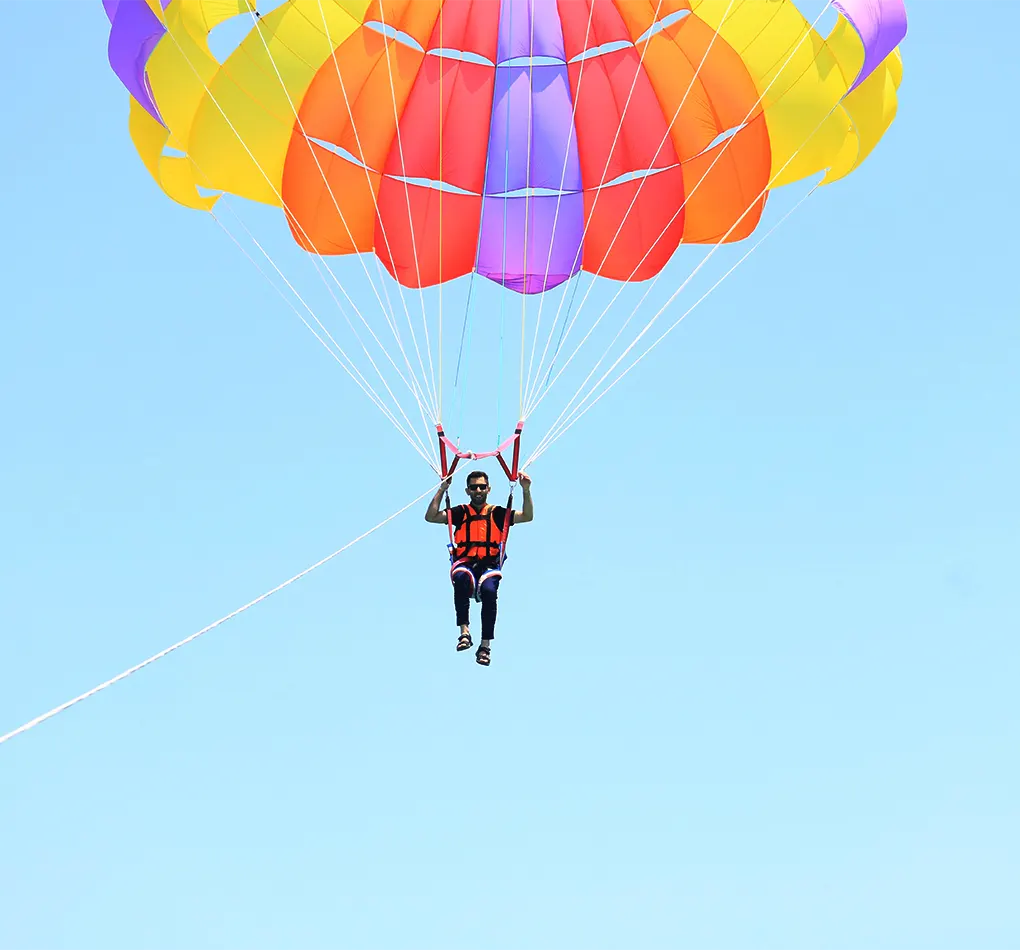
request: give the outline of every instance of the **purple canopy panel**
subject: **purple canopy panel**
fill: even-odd
[[[850,89],[854,89],[867,79],[881,63],[899,44],[907,33],[907,19],[903,0],[832,0],[832,4],[850,23],[861,38],[865,51],[865,60],[860,72]]]
[[[554,58],[565,62],[566,57],[561,24],[556,3],[549,0],[540,0],[536,6],[535,0],[501,0],[497,63],[504,63],[515,58],[537,56]]]
[[[166,31],[163,24],[144,0],[104,0],[104,7],[111,24],[111,29],[108,47],[109,62],[114,72],[135,100],[156,120],[162,122],[145,78],[145,69],[149,56]],[[164,10],[171,0],[160,0]]]
[[[580,165],[562,31],[555,4],[530,0],[503,0],[501,12],[497,66],[488,149],[481,229],[476,270],[488,278],[525,293],[539,292],[564,281],[579,268],[583,215]],[[532,55],[559,59],[559,63],[505,65],[508,60]],[[524,189],[549,189],[562,195],[512,195]]]
[[[483,198],[482,235],[476,269],[478,273],[515,291],[528,294],[541,292],[561,284],[580,269],[580,242],[584,227],[584,198],[580,192],[560,196],[550,195],[505,198],[492,196]],[[504,227],[506,235],[505,254],[503,243]]]
[[[567,69],[565,65],[507,66],[497,67],[485,181],[485,195],[503,194],[529,187],[571,191],[581,189],[581,175]]]

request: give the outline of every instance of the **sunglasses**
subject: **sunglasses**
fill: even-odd
[[[474,484],[467,486],[467,490],[472,493],[485,492],[489,490],[489,486],[485,484]]]

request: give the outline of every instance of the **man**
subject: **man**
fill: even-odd
[[[487,473],[475,470],[467,476],[466,490],[470,503],[451,508],[450,517],[454,530],[454,550],[451,577],[454,587],[454,601],[459,632],[457,651],[468,650],[473,644],[469,629],[469,602],[473,594],[481,603],[482,640],[476,654],[476,662],[484,667],[490,664],[491,644],[494,634],[498,588],[501,577],[500,556],[509,526],[533,521],[533,508],[530,477],[521,471],[518,479],[523,491],[523,510],[507,512],[506,508],[486,504],[490,488]],[[443,481],[427,509],[424,519],[429,523],[447,525],[447,513],[439,506],[452,481],[451,476]]]

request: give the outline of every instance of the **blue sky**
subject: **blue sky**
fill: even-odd
[[[1020,77],[1005,3],[912,2],[899,118],[875,154],[848,180],[817,193],[633,374],[534,466],[535,523],[515,532],[490,670],[457,653],[442,534],[410,512],[310,576],[181,651],[0,748],[0,947],[7,948],[786,948],[999,948],[1020,946],[1020,797],[1017,610],[1020,455],[1015,137],[1006,117]],[[4,1],[0,59],[5,136],[0,155],[4,336],[0,357],[0,525],[0,733],[14,727],[213,621],[326,555],[429,488],[433,474],[389,428],[211,220],[168,202],[136,159],[126,133],[126,99],[105,61],[107,25],[99,4]]]

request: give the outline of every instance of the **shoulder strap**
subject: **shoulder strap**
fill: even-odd
[[[501,570],[506,558],[506,546],[510,528],[512,523],[513,513],[513,503],[514,483],[511,482],[510,492],[505,509],[504,522],[502,527],[498,561],[498,567]]]
[[[452,510],[450,502],[449,492],[447,490],[446,495],[446,506],[445,510],[449,539],[448,548],[452,559],[454,555],[456,548],[452,515]]]

